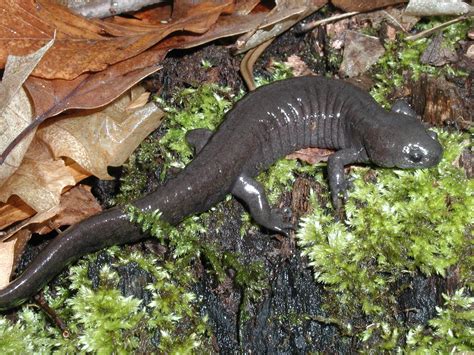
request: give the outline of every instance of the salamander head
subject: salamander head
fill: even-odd
[[[385,118],[365,135],[364,144],[368,155],[371,161],[380,166],[387,167],[410,168],[426,168],[434,166],[440,162],[443,150],[437,139],[437,134],[426,129],[420,121],[413,117],[397,113],[388,113]]]

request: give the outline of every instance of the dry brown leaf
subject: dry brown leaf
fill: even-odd
[[[25,90],[21,88],[20,89],[9,104],[0,117],[0,150],[4,150],[29,124],[31,122],[33,114],[31,105]],[[0,186],[2,186],[14,173],[20,165],[34,135],[34,129],[17,145],[15,147],[0,167]]]
[[[354,77],[358,76],[366,72],[370,66],[374,65],[385,52],[385,48],[380,42],[379,37],[370,36],[354,31],[347,31],[345,34],[343,60],[340,66],[339,73],[341,76]],[[360,53],[366,53],[362,57]]]
[[[310,164],[315,164],[326,161],[330,155],[334,153],[333,150],[317,148],[306,148],[297,151],[293,153],[286,156],[287,159],[299,159],[306,162]]]
[[[8,204],[0,203],[0,230],[5,228],[18,221],[20,221],[32,216],[37,212],[30,207],[17,196],[11,196]]]
[[[0,203],[0,230],[2,230],[17,222],[24,220],[35,215],[37,223],[40,223],[49,218],[47,214],[43,214],[42,216],[29,206],[17,196],[13,195],[8,199],[8,203]],[[72,161],[66,162],[66,172],[72,176],[76,183],[84,179],[90,175],[77,164]],[[63,190],[63,192],[68,189],[67,185]]]
[[[163,113],[153,102],[134,110],[125,110],[130,102],[130,95],[127,93],[105,109],[101,111],[92,113],[86,116],[68,115],[57,119],[40,128],[37,134],[49,147],[56,158],[63,157],[70,157],[86,170],[102,179],[108,179],[107,166],[120,166],[147,135],[160,125]],[[144,90],[138,87],[134,90]]]
[[[63,188],[68,185],[74,185],[75,181],[66,168],[63,160],[38,161],[34,158],[28,157],[28,153],[24,159],[22,164],[17,170],[0,188],[0,201],[7,202],[8,198],[13,194],[18,196],[36,211],[46,211],[57,205]]]
[[[0,5],[0,10],[3,14],[0,18],[0,68],[4,65],[7,54],[25,55],[37,50],[53,37],[54,31],[58,34],[53,47],[34,70],[33,75],[39,77],[51,79],[55,78],[72,80],[83,73],[104,70],[110,65],[120,62],[133,57],[148,49],[173,32],[180,31],[203,33],[214,23],[222,12],[228,10],[233,0],[219,1],[204,1],[188,7],[179,18],[175,18],[167,23],[143,24],[136,20],[117,17],[115,25],[109,26],[110,22],[96,20],[90,21],[69,11],[68,9],[47,0],[4,0]]]
[[[62,195],[58,213],[46,223],[43,223],[33,229],[33,233],[45,234],[51,232],[53,228],[58,228],[67,225],[73,225],[85,219],[102,211],[102,209],[100,205],[92,194],[90,187],[83,185],[78,185]]]
[[[8,56],[2,82],[0,84],[0,151],[5,149],[15,138],[21,132],[30,124],[33,118],[31,104],[27,95],[22,86],[24,82],[52,44],[52,40],[36,52],[24,57]],[[19,166],[24,156],[33,137],[32,133],[15,148],[6,160],[0,167],[0,186],[10,177]]]
[[[17,224],[13,227],[8,229],[3,236],[0,237],[0,241],[6,241],[12,239],[12,237],[20,231],[26,229],[26,227],[33,225],[37,225],[50,220],[56,216],[61,210],[60,205],[54,207],[49,210],[41,212],[34,214],[31,218],[23,220],[22,222]],[[29,227],[28,230],[31,231]]]
[[[373,10],[384,7],[398,4],[407,2],[407,0],[331,0],[332,4],[337,7],[345,11],[349,12],[354,11],[361,12],[365,12]]]
[[[132,92],[131,102],[126,106],[125,110],[132,110],[140,108],[146,105],[150,96],[151,92],[145,92],[135,97],[134,96]]]
[[[5,242],[0,242],[0,289],[7,285],[9,281],[11,273],[16,266],[19,260],[19,258],[26,244],[31,237],[31,232],[28,230],[20,230],[14,237],[11,241]]]
[[[276,2],[276,6],[271,10],[251,33],[245,35],[238,39],[236,49],[236,53],[242,53],[261,44],[262,43],[275,37],[282,33],[301,20],[319,9],[327,3],[327,0],[280,0]]]
[[[0,289],[9,283],[10,276],[14,261],[14,251],[16,240],[13,240],[8,242],[1,242],[0,245]]]

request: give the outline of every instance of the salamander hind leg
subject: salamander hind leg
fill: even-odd
[[[240,175],[232,187],[231,193],[245,204],[253,218],[258,224],[268,229],[282,234],[288,236],[289,229],[294,229],[293,224],[284,221],[284,217],[285,212],[271,209],[262,186],[254,179],[245,175]]]

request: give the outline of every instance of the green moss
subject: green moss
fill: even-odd
[[[182,90],[174,95],[171,103],[165,103],[159,100],[167,114],[166,126],[168,131],[160,141],[162,152],[168,164],[182,168],[192,159],[192,153],[190,148],[186,143],[184,138],[187,131],[199,128],[206,128],[214,131],[222,120],[224,113],[231,107],[232,103],[229,97],[229,89],[224,88],[211,84],[205,84],[197,89],[191,88]]]
[[[154,173],[157,169],[159,165],[158,157],[160,150],[160,144],[158,140],[152,137],[147,137],[133,153],[123,167],[123,172],[120,181],[120,191],[110,202],[111,206],[118,204],[123,205],[130,201],[141,197],[145,190],[149,175]]]
[[[61,303],[56,297],[46,294],[48,300],[62,318],[68,320],[69,338],[63,338],[57,329],[49,325],[48,321],[41,313],[37,313],[26,307],[21,311],[17,322],[13,323],[4,318],[0,318],[0,348],[3,353],[50,353],[55,350],[65,353],[75,353],[82,351],[102,354],[117,353],[123,354],[135,352],[146,353],[188,353],[192,351],[202,351],[209,348],[206,319],[198,314],[198,302],[194,294],[189,291],[195,281],[189,265],[177,260],[170,262],[164,261],[160,263],[155,259],[137,252],[130,253],[114,246],[108,252],[119,261],[112,267],[104,266],[100,273],[98,288],[94,289],[88,276],[88,260],[93,260],[95,256],[89,256],[70,269],[70,285],[67,290],[68,298]],[[119,276],[114,267],[135,263],[155,279],[145,287],[152,295],[152,301],[145,305],[135,298],[122,296],[118,288]]]
[[[362,312],[371,317],[373,324],[360,336],[367,341],[374,334],[378,335],[380,349],[393,349],[403,330],[397,324],[395,309],[397,301],[393,291],[403,275],[415,273],[419,270],[426,275],[438,274],[444,276],[448,267],[459,265],[462,285],[471,286],[473,261],[465,252],[473,247],[469,235],[469,225],[472,221],[470,211],[474,210],[473,181],[466,178],[464,172],[456,163],[461,151],[467,145],[461,135],[452,135],[439,131],[439,137],[445,149],[444,158],[437,167],[421,170],[402,170],[378,169],[375,173],[367,168],[354,168],[350,174],[354,187],[345,206],[347,216],[345,221],[334,221],[333,213],[315,207],[314,211],[303,220],[298,235],[299,244],[303,249],[303,254],[308,256],[315,271],[316,280],[325,284],[330,293],[328,299],[332,299],[331,311],[343,319],[348,319]],[[317,204],[313,195],[312,206]],[[374,179],[375,183],[365,182]]]
[[[403,87],[407,77],[418,80],[421,74],[426,74],[436,76],[447,75],[466,76],[465,72],[455,69],[448,64],[440,68],[420,63],[420,57],[429,44],[431,39],[423,38],[413,41],[403,41],[404,35],[400,35],[397,41],[390,41],[385,44],[386,53],[379,60],[377,64],[373,67],[372,71],[376,80],[374,87],[371,92],[372,96],[381,104],[385,107],[389,107],[388,98],[395,88]],[[443,45],[450,48],[454,48],[461,39],[466,39],[471,21],[466,19],[465,21],[450,26],[443,31],[444,40]],[[432,20],[426,24],[421,23],[417,25],[418,30],[422,30],[434,27],[440,23],[438,20]]]
[[[284,63],[276,61],[273,61],[271,66],[269,69],[271,75],[267,77],[261,76],[255,77],[255,82],[257,87],[265,85],[275,81],[286,79],[294,76],[291,68]]]
[[[467,297],[464,289],[459,289],[451,296],[443,294],[445,303],[443,308],[437,307],[437,317],[429,321],[429,327],[419,326],[410,330],[407,335],[405,351],[415,354],[426,354],[427,348],[433,353],[442,353],[470,351],[474,350],[474,297]]]
[[[281,159],[274,164],[266,171],[261,172],[257,178],[258,181],[262,183],[266,191],[268,191],[267,196],[270,204],[274,204],[283,193],[289,191],[295,179],[294,173],[299,164],[296,160]]]
[[[263,264],[260,262],[245,263],[240,260],[240,256],[237,253],[225,252],[220,251],[217,246],[208,243],[204,244],[199,242],[198,238],[199,234],[206,233],[206,225],[208,214],[203,214],[186,218],[178,227],[174,227],[161,220],[159,212],[144,213],[133,207],[129,207],[128,211],[131,221],[140,224],[144,230],[157,237],[173,251],[174,261],[182,265],[186,265],[190,266],[197,257],[201,257],[207,260],[211,267],[209,271],[213,270],[218,281],[222,283],[228,278],[227,269],[233,269],[235,275],[232,281],[243,291],[243,300],[240,305],[242,313],[250,301],[256,301],[261,295],[262,290],[268,286],[264,274]]]

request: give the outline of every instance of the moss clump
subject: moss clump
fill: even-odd
[[[367,341],[376,332],[380,338],[380,349],[393,349],[404,330],[396,326],[396,296],[393,291],[398,280],[406,273],[415,273],[419,270],[426,275],[438,274],[443,276],[449,266],[460,265],[461,284],[472,285],[473,260],[464,252],[472,247],[468,234],[472,216],[470,211],[474,210],[473,182],[465,177],[464,171],[455,164],[465,144],[461,135],[451,135],[440,131],[439,136],[445,149],[444,158],[437,167],[423,170],[401,170],[379,169],[374,173],[367,168],[355,168],[350,175],[355,188],[350,191],[346,209],[346,221],[334,221],[333,215],[318,208],[303,220],[298,236],[299,244],[303,249],[303,254],[308,256],[315,271],[316,280],[325,283],[335,303],[332,310],[344,320],[362,312],[372,319],[373,325],[360,336]],[[375,179],[376,183],[366,183],[367,179]]]
[[[464,71],[456,70],[449,64],[439,68],[434,66],[420,63],[420,57],[429,44],[431,39],[423,38],[413,41],[403,41],[404,35],[400,35],[399,40],[387,42],[385,45],[386,51],[372,70],[376,79],[376,83],[371,91],[372,97],[385,107],[389,107],[388,98],[395,88],[404,86],[407,77],[411,77],[415,82],[423,74],[438,76],[443,75],[450,75],[463,76],[467,75]],[[453,49],[459,41],[466,38],[471,22],[469,19],[464,21],[450,26],[443,31],[444,40],[442,44]],[[441,23],[441,20],[431,20],[428,24],[421,23],[416,25],[417,30],[423,30],[431,28]]]
[[[130,201],[141,197],[145,190],[149,175],[154,173],[160,164],[157,158],[160,151],[160,145],[158,140],[148,136],[140,145],[129,158],[127,162],[123,167],[123,172],[120,181],[120,192],[111,200],[111,205],[119,204],[122,205]]]
[[[419,326],[409,331],[406,338],[406,342],[405,351],[412,353],[426,353],[426,349],[430,349],[431,353],[441,353],[471,351],[474,349],[474,297],[470,297],[466,296],[466,290],[461,288],[451,296],[443,294],[445,302],[443,307],[437,307],[437,317],[429,321],[429,327]]]
[[[277,81],[294,77],[294,75],[291,68],[284,63],[276,61],[272,61],[270,69],[270,77],[259,76],[255,78],[255,83],[257,87],[265,85],[275,81]]]
[[[63,338],[58,329],[52,326],[44,316],[27,307],[20,311],[17,322],[13,323],[4,318],[0,318],[0,348],[3,353],[51,353],[56,350],[65,353],[76,353],[82,351],[102,354],[139,352],[144,353],[188,353],[192,351],[202,351],[209,348],[206,319],[200,316],[197,308],[198,302],[194,294],[189,291],[195,281],[189,265],[183,263],[179,260],[172,262],[162,262],[158,265],[158,260],[136,252],[130,253],[117,247],[108,249],[108,254],[114,257],[117,261],[113,267],[106,266],[101,269],[99,280],[99,286],[94,288],[88,276],[88,264],[95,256],[89,256],[71,269],[68,278],[70,285],[67,289],[61,288],[54,290],[67,295],[67,299],[46,293],[47,300],[63,319],[68,319],[69,338]],[[148,304],[142,304],[140,300],[130,297],[124,297],[118,289],[119,275],[114,268],[133,263],[151,275],[154,280],[147,285],[146,289],[151,292],[152,301]]]
[[[214,131],[222,120],[225,112],[231,107],[232,103],[229,96],[229,89],[223,88],[213,84],[205,84],[197,89],[191,88],[185,89],[174,95],[171,103],[164,103],[157,99],[164,107],[164,111],[167,112],[167,120],[166,125],[168,131],[160,141],[162,152],[168,164],[174,166],[182,168],[192,159],[192,153],[190,148],[186,143],[184,138],[187,131],[199,128],[205,128]]]

